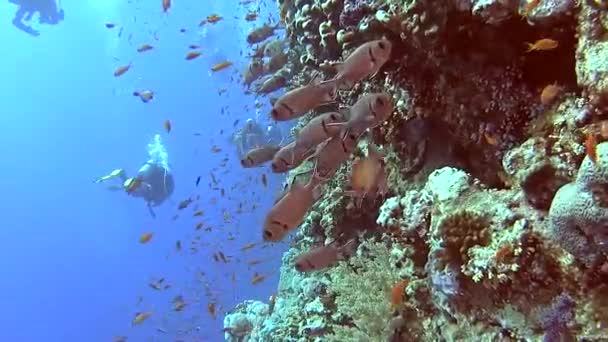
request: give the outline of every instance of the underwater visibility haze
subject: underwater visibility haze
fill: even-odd
[[[361,342],[434,341],[608,341],[608,9],[608,2],[599,0],[202,0],[9,0],[0,3],[2,54],[0,91],[2,219],[0,259],[0,341],[270,341]]]

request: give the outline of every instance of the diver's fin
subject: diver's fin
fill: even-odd
[[[147,205],[149,212],[151,216],[151,217],[156,218],[156,215],[151,206],[148,202]]]

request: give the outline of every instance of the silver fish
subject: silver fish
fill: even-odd
[[[309,272],[321,270],[335,265],[340,261],[345,259],[347,255],[352,253],[356,247],[356,240],[354,239],[340,247],[336,246],[335,241],[327,245],[315,248],[297,257],[294,265],[296,270],[300,272]]]
[[[357,146],[358,140],[360,136],[353,133],[341,132],[339,136],[333,137],[318,145],[314,156],[316,157],[314,172],[315,177],[327,181],[334,175],[342,164],[349,159],[352,153]]]
[[[279,150],[274,156],[272,160],[271,168],[273,173],[279,173],[286,172],[297,167],[305,160],[311,156],[316,151],[312,150],[308,151],[307,150],[295,151],[296,142],[292,142]]]
[[[374,76],[390,57],[392,49],[392,43],[388,40],[384,38],[383,39],[371,41],[363,44],[350,54],[343,63],[336,65],[338,72],[335,77],[340,89],[350,89],[358,82],[370,75]]]
[[[279,151],[280,147],[270,145],[266,145],[249,151],[241,161],[241,165],[246,168],[255,167],[272,160],[275,154]]]
[[[291,187],[275,204],[267,215],[264,222],[263,239],[266,241],[276,242],[281,240],[292,230],[298,227],[303,221],[308,211],[321,196],[320,185],[319,181],[315,177],[311,177],[308,183],[304,185],[295,182]]]
[[[305,114],[309,111],[321,105],[333,102],[336,95],[336,91],[335,82],[331,81],[321,82],[321,73],[316,73],[307,85],[294,89],[286,93],[276,101],[270,114],[273,119],[277,121],[283,121],[297,118]]]

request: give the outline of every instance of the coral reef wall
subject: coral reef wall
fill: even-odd
[[[360,142],[354,157],[364,156],[372,143],[382,151],[388,175],[388,193],[365,197],[360,203],[345,194],[354,161],[348,160],[326,184],[323,194],[293,237],[292,248],[284,255],[276,297],[268,303],[248,301],[238,306],[224,318],[227,341],[608,341],[608,141],[608,73],[608,2],[600,0],[386,0],[278,0],[292,51],[290,62],[299,73],[289,87],[304,85],[312,72],[319,71],[330,80],[340,68],[339,63],[363,43],[384,37],[394,45],[390,59],[375,76],[338,92],[336,103],[318,109],[301,119],[295,131],[321,112],[352,106],[364,93],[383,92],[391,95],[395,108],[388,121],[371,129],[366,140]],[[300,272],[293,266],[299,256],[321,245],[346,245],[350,241],[357,242],[333,266],[313,272]],[[313,168],[309,162],[291,173]]]

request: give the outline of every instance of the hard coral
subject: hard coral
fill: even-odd
[[[466,211],[461,211],[452,214],[443,220],[440,230],[443,232],[443,239],[445,250],[443,258],[446,263],[455,263],[458,265],[464,265],[469,261],[468,250],[475,245],[487,246],[490,242],[489,221],[483,216],[477,213]]]
[[[356,27],[359,23],[364,17],[373,13],[372,3],[376,0],[346,0],[342,11],[339,18],[339,24],[341,28],[349,28]]]
[[[608,141],[598,145],[596,149],[597,158],[595,162],[586,157],[580,167],[575,181],[567,184],[560,188],[553,199],[549,213],[549,226],[553,239],[567,251],[572,254],[588,268],[593,265],[608,252],[608,202],[605,195],[608,188]]]

